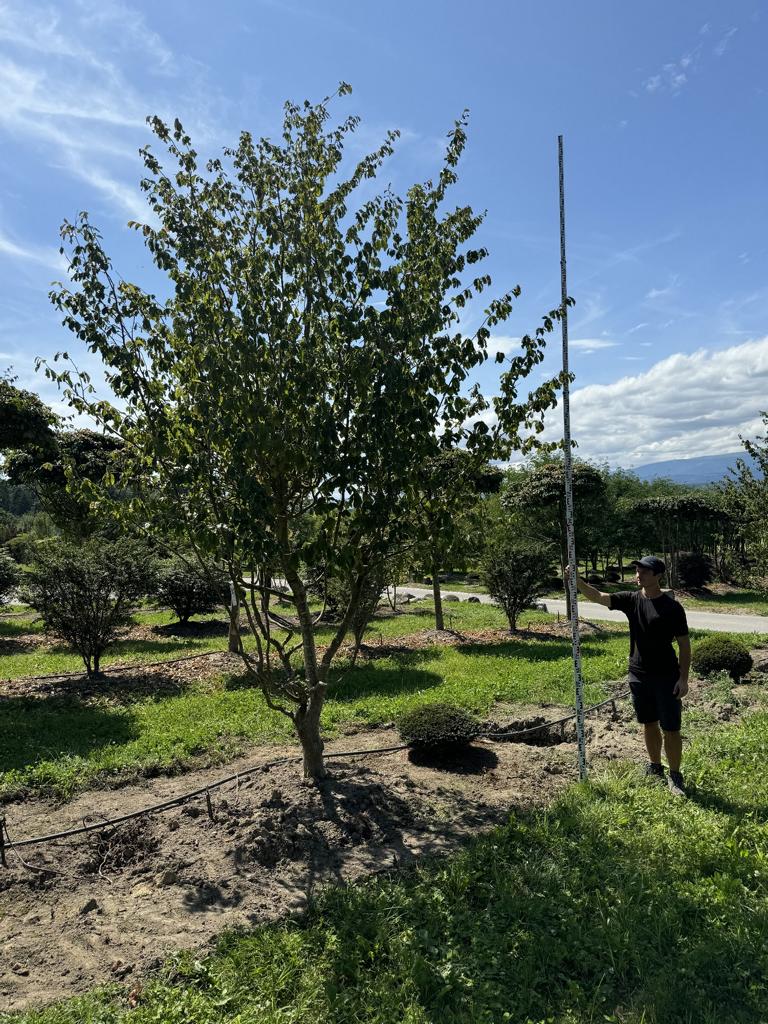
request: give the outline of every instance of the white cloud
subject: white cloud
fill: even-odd
[[[64,18],[55,7],[28,0],[0,0],[0,37],[8,52],[0,68],[0,135],[36,148],[37,158],[87,184],[115,213],[146,220],[148,208],[136,184],[143,170],[137,150],[150,139],[145,122],[146,114],[157,113],[166,119],[179,115],[199,144],[217,139],[221,120],[213,111],[222,102],[217,92],[206,87],[205,69],[194,61],[176,57],[159,35],[148,27],[142,14],[117,0],[73,0]]]
[[[736,451],[740,449],[739,434],[752,437],[761,430],[760,410],[765,409],[768,390],[768,337],[715,351],[703,349],[690,354],[676,353],[651,366],[648,370],[607,385],[589,385],[571,393],[572,432],[579,445],[578,451],[581,456],[627,466],[662,460]],[[559,408],[551,413],[543,437],[548,440],[557,439],[562,431]]]
[[[9,257],[43,265],[58,272],[66,271],[66,262],[57,249],[46,247],[36,247],[23,245],[10,238],[0,229],[0,254]]]
[[[487,350],[491,359],[497,352],[507,356],[520,347],[521,338],[503,335],[491,335],[487,343]]]
[[[627,334],[632,334],[650,325],[646,322],[641,322],[632,328],[627,331]]]
[[[582,351],[586,354],[590,354],[596,351],[610,348],[617,347],[619,343],[615,341],[604,338],[587,338],[583,339],[569,339],[568,345],[569,349],[574,349]]]
[[[739,30],[735,27],[732,27],[723,35],[716,46],[713,51],[717,57],[722,57],[727,49],[731,39],[736,33]]]

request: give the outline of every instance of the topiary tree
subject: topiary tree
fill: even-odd
[[[549,589],[551,574],[550,564],[551,552],[542,547],[523,548],[508,540],[490,543],[482,568],[482,575],[488,592],[502,607],[508,619],[510,632],[514,632],[519,614],[534,604],[535,600]]]
[[[18,586],[21,579],[21,574],[15,561],[6,551],[0,550],[0,603],[7,599],[15,590]]]
[[[714,567],[711,557],[703,553],[693,552],[683,552],[678,555],[677,566],[678,579],[681,586],[699,588],[714,580]]]
[[[399,718],[398,727],[402,741],[415,749],[435,753],[456,751],[470,744],[479,735],[480,723],[467,710],[451,703],[432,703],[423,705],[405,713]]]
[[[90,379],[74,367],[46,365],[46,373],[62,385],[69,403],[125,444],[118,476],[128,498],[118,507],[105,488],[93,487],[91,502],[151,531],[157,537],[221,562],[242,599],[254,642],[240,649],[248,673],[271,707],[290,718],[302,745],[305,776],[325,775],[320,720],[332,665],[361,600],[368,567],[403,546],[414,523],[422,467],[446,448],[465,447],[485,460],[504,457],[513,448],[533,450],[544,412],[554,405],[559,378],[542,381],[527,395],[521,383],[543,360],[545,339],[560,311],[554,311],[509,360],[492,403],[470,379],[486,358],[490,330],[508,318],[517,290],[488,301],[481,327],[470,336],[463,331],[464,309],[492,283],[479,265],[488,253],[471,242],[483,218],[450,197],[466,140],[466,117],[454,124],[438,174],[399,196],[389,188],[376,195],[371,182],[392,152],[397,132],[347,170],[344,147],[358,119],[331,126],[329,102],[286,105],[282,133],[256,141],[248,131],[220,158],[202,162],[180,122],[149,121],[163,153],[143,149],[150,216],[137,228],[166,284],[143,288],[114,272],[100,236],[85,214],[61,229],[72,283],[51,294],[67,328],[103,360],[116,404],[96,399]],[[350,599],[332,635],[319,652],[303,571],[317,564],[351,579]],[[275,580],[286,582],[295,611],[290,629],[278,628],[270,601]],[[490,427],[482,417],[492,404],[495,417]]]
[[[692,656],[692,667],[699,676],[706,676],[719,672],[727,672],[736,683],[753,668],[753,660],[746,646],[740,641],[726,635],[717,634],[706,638],[698,643],[694,648]]]
[[[157,605],[173,610],[180,624],[186,625],[192,615],[213,612],[229,601],[228,582],[223,572],[214,565],[199,566],[184,559],[178,557],[162,561],[157,567],[154,582],[154,594]]]
[[[46,629],[61,637],[82,657],[88,677],[100,676],[100,659],[105,649],[115,640],[119,628],[129,621],[133,602],[146,593],[151,576],[151,561],[147,550],[133,542],[121,541],[111,544],[100,540],[78,545],[53,541],[42,543],[29,573],[25,589],[25,598],[42,616]]]

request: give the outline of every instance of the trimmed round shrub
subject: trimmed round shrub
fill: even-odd
[[[712,559],[708,555],[695,552],[683,552],[678,557],[677,567],[678,579],[683,586],[689,588],[699,588],[713,581],[715,574]]]
[[[604,583],[603,577],[598,574],[594,573],[590,573],[587,578],[588,583],[595,586],[600,585]]]
[[[480,724],[474,716],[461,707],[448,703],[435,703],[422,706],[405,713],[399,718],[398,727],[402,741],[417,750],[434,752],[458,750],[470,744],[480,732]]]
[[[740,641],[724,635],[713,635],[701,641],[695,646],[692,656],[692,667],[699,676],[706,676],[719,672],[727,672],[736,683],[753,668],[753,660],[746,646]]]
[[[621,583],[621,576],[618,571],[608,570],[605,575],[605,582],[613,584],[617,584]]]

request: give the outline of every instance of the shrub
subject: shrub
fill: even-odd
[[[621,582],[621,576],[618,570],[614,570],[608,569],[605,574],[605,582],[613,584],[617,584]]]
[[[587,582],[592,585],[597,586],[602,585],[604,582],[603,577],[595,573],[590,573],[587,578]]]
[[[135,542],[121,541],[107,544],[103,539],[95,538],[83,545],[50,541],[41,545],[29,574],[26,589],[26,599],[42,616],[46,629],[62,637],[82,657],[88,677],[100,675],[100,659],[103,652],[116,637],[118,629],[129,621],[132,601],[146,593],[151,576],[149,554]]]
[[[158,605],[172,610],[182,625],[186,625],[192,615],[212,612],[229,601],[228,585],[223,573],[215,566],[196,566],[178,557],[160,563],[157,571],[155,587],[155,599]]]
[[[398,724],[400,735],[403,742],[416,749],[434,752],[457,750],[471,743],[480,731],[480,723],[465,709],[449,703],[434,703],[421,706],[406,713],[400,717]]]
[[[686,587],[701,587],[713,580],[715,575],[712,559],[707,555],[695,552],[683,552],[678,556],[677,571],[679,582]]]
[[[520,548],[510,542],[491,544],[483,565],[484,581],[489,594],[501,605],[508,619],[510,631],[515,631],[517,619],[522,611],[533,606],[537,598],[546,593],[550,585],[549,553],[541,548]]]
[[[750,671],[753,665],[753,660],[746,646],[740,641],[724,635],[714,635],[704,639],[695,646],[692,657],[692,666],[697,675],[706,676],[725,670],[736,682]]]
[[[0,603],[12,594],[20,582],[21,574],[16,563],[7,552],[0,550]]]
[[[5,545],[7,551],[16,563],[27,564],[33,560],[37,549],[37,540],[31,533],[20,533],[8,540]]]

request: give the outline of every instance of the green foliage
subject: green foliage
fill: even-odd
[[[5,375],[0,375],[0,452],[11,451],[19,449],[36,450],[42,453],[53,451],[54,445],[53,427],[58,421],[58,417],[44,405],[37,395],[16,387],[12,379]]]
[[[532,607],[536,599],[548,591],[550,580],[550,550],[540,546],[523,548],[507,539],[491,540],[482,568],[483,580],[489,594],[499,602],[507,617],[511,631],[515,630],[519,616],[526,609]]]
[[[16,452],[7,460],[6,471],[11,481],[18,485],[25,485],[33,490],[41,506],[61,530],[75,537],[84,537],[105,526],[91,511],[89,498],[82,490],[107,482],[115,471],[123,444],[118,439],[87,429],[71,431],[59,431],[52,438],[52,448],[46,451],[31,448]]]
[[[281,136],[256,140],[246,131],[223,158],[202,162],[179,121],[149,120],[165,156],[142,150],[150,223],[134,224],[168,287],[148,291],[114,273],[100,236],[85,214],[61,229],[73,288],[57,287],[51,297],[67,328],[103,359],[116,405],[95,399],[88,374],[46,366],[75,410],[89,414],[126,444],[118,479],[129,495],[119,508],[106,489],[90,485],[92,503],[223,562],[237,586],[252,573],[262,582],[247,597],[256,622],[269,577],[283,577],[292,593],[302,636],[303,665],[298,666],[264,618],[262,642],[247,654],[247,667],[270,701],[292,717],[308,749],[320,750],[317,729],[328,673],[349,625],[344,619],[324,651],[317,653],[301,568],[318,564],[353,579],[348,617],[359,601],[367,568],[411,540],[422,467],[444,449],[463,447],[486,459],[516,448],[533,449],[544,413],[555,401],[558,379],[546,380],[521,399],[521,381],[542,361],[546,337],[560,313],[554,310],[507,364],[493,405],[498,419],[490,429],[480,416],[490,405],[469,379],[486,358],[490,330],[509,317],[515,291],[489,300],[481,327],[470,337],[460,330],[464,307],[488,289],[492,280],[477,267],[488,253],[471,242],[483,219],[468,206],[451,204],[449,195],[466,142],[466,116],[454,124],[439,174],[398,196],[389,188],[376,195],[369,184],[394,150],[396,132],[342,176],[345,145],[359,123],[355,117],[333,127],[327,101],[286,105]]]
[[[8,598],[18,586],[21,579],[21,574],[14,559],[6,552],[0,549],[0,602]]]
[[[34,559],[37,548],[37,539],[31,533],[19,533],[9,539],[5,544],[5,548],[11,557],[18,563],[23,564],[27,564]]]
[[[149,554],[136,544],[125,541],[110,544],[101,539],[78,545],[57,541],[46,542],[38,547],[35,561],[26,580],[26,599],[41,615],[48,630],[64,639],[82,657],[88,676],[99,675],[101,654],[117,636],[118,629],[129,621],[133,601],[146,593],[151,578]]]
[[[435,752],[457,750],[470,744],[479,733],[480,724],[474,716],[458,705],[445,703],[430,703],[414,709],[402,715],[397,724],[402,741],[415,749]]]
[[[694,644],[692,656],[692,666],[694,671],[701,676],[706,676],[719,672],[727,672],[736,682],[751,670],[753,663],[749,650],[741,641],[723,634],[714,634]]]
[[[181,624],[186,624],[192,615],[213,612],[229,602],[229,595],[227,581],[223,573],[213,564],[199,565],[186,559],[177,557],[159,563],[153,572],[154,597],[159,606],[171,609],[176,615]]]
[[[714,568],[711,557],[701,552],[683,552],[678,556],[677,565],[678,580],[681,586],[699,588],[714,580]]]

